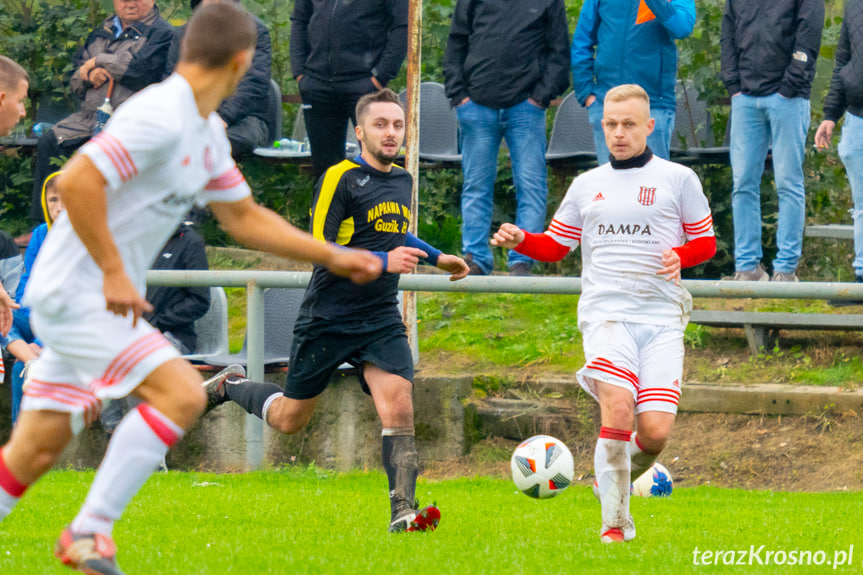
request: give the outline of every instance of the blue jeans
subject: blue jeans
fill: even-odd
[[[846,113],[838,149],[839,155],[845,167],[851,190],[854,206],[853,211],[855,257],[853,265],[857,277],[863,277],[863,118],[850,113]]]
[[[484,273],[490,273],[495,265],[489,243],[494,204],[493,192],[497,171],[497,161],[501,139],[505,138],[512,160],[513,179],[516,189],[517,210],[515,224],[521,228],[533,233],[542,233],[545,224],[547,193],[545,110],[526,101],[509,108],[499,110],[485,107],[471,101],[456,107],[461,134],[462,160],[464,176],[461,204],[462,218],[462,252],[469,254]],[[507,263],[510,267],[519,262],[532,263],[532,259],[510,250]]]
[[[674,130],[676,111],[667,109],[651,109],[651,115],[656,123],[654,129],[647,139],[647,144],[655,155],[666,160],[670,159],[670,146],[672,134]],[[609,152],[601,122],[603,117],[603,102],[598,99],[588,108],[589,121],[593,129],[594,139],[598,163],[601,165],[609,161]]]
[[[761,180],[768,150],[772,146],[773,166],[779,204],[776,241],[777,254],[773,264],[773,272],[795,273],[801,254],[805,219],[805,195],[803,165],[806,138],[810,122],[810,101],[805,98],[786,98],[777,93],[769,96],[758,97],[742,94],[734,96],[731,101],[730,155],[733,178],[732,203],[735,244],[735,271],[752,271],[762,260]]]

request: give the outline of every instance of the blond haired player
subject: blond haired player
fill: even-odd
[[[332,246],[288,225],[280,216],[253,203],[247,184],[231,158],[224,127],[215,110],[234,89],[250,65],[256,40],[255,24],[247,12],[235,3],[217,3],[198,9],[191,18],[175,74],[162,83],[143,90],[118,109],[102,133],[87,143],[67,165],[59,185],[65,209],[46,238],[25,293],[24,303],[31,308],[32,325],[46,347],[29,372],[20,419],[0,456],[0,518],[5,517],[24,493],[49,468],[75,433],[97,417],[103,402],[131,394],[144,401],[124,418],[117,428],[82,509],[57,542],[55,553],[65,564],[89,574],[119,575],[111,533],[114,523],[170,447],[179,440],[204,409],[206,398],[197,372],[158,331],[139,318],[150,307],[144,298],[147,269],[191,205],[206,202],[228,232],[250,247],[325,265],[336,274],[361,282],[373,281],[381,272],[381,261],[371,254]]]
[[[630,480],[646,470],[665,446],[676,415],[683,364],[683,333],[691,308],[691,296],[679,283],[681,268],[693,266],[712,257],[716,249],[709,206],[694,171],[654,156],[645,143],[653,128],[647,93],[637,85],[623,85],[610,90],[605,97],[603,124],[606,141],[612,156],[611,162],[576,177],[545,234],[530,234],[509,223],[503,224],[491,242],[495,245],[515,249],[538,260],[557,261],[581,244],[583,265],[582,294],[578,306],[578,320],[583,336],[586,365],[576,373],[581,386],[600,403],[602,426],[594,457],[597,493],[602,507],[601,542],[606,543],[629,541],[635,537],[635,527],[629,511]]]

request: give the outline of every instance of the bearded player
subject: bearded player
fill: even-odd
[[[635,526],[629,510],[630,481],[649,468],[665,445],[673,425],[680,395],[684,353],[683,336],[691,308],[691,296],[680,284],[680,269],[697,265],[715,255],[716,247],[710,210],[698,178],[691,169],[654,156],[645,141],[654,128],[646,92],[637,85],[621,85],[607,92],[602,122],[611,162],[576,177],[545,233],[532,235],[507,222],[494,235],[492,244],[513,249],[540,261],[558,261],[581,243],[583,264],[582,293],[578,305],[579,328],[583,335],[586,364],[577,374],[579,384],[600,403],[602,425],[594,457],[597,493],[602,507],[601,542],[610,543],[629,541],[635,537]]]

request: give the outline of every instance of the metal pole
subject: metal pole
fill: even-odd
[[[253,280],[247,283],[247,376],[254,381],[264,381],[264,305],[263,289]],[[256,416],[247,413],[245,423],[246,451],[247,462],[250,469],[257,469],[261,467],[264,458],[263,453],[263,421]]]
[[[405,167],[412,176],[412,188],[409,231],[417,234],[418,189],[419,171],[419,121],[420,99],[420,74],[422,30],[422,0],[410,0],[409,7],[407,74],[407,127]],[[416,293],[407,291],[403,298],[403,321],[407,327],[408,339],[415,364],[419,358],[416,305]]]
[[[863,284],[843,282],[744,282],[709,280],[685,280],[681,283],[696,298],[747,298],[863,300]],[[527,277],[493,276],[471,276],[456,282],[450,282],[447,274],[413,274],[402,276],[398,288],[407,291],[495,293],[574,294],[581,293],[581,279],[576,277],[531,276]],[[173,286],[207,286],[244,287],[252,281],[259,288],[303,288],[308,284],[312,272],[260,271],[247,270],[241,271],[195,271],[151,270],[147,276],[148,285]]]

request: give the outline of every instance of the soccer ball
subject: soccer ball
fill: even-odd
[[[670,473],[666,467],[659,463],[655,462],[651,467],[640,476],[632,483],[631,492],[632,495],[642,497],[663,497],[668,496],[672,493],[673,487],[673,481]]]
[[[545,435],[538,435],[523,441],[515,450],[511,459],[512,477],[517,488],[523,493],[533,498],[544,499],[556,496],[571,484],[574,474],[574,463],[572,455],[564,443],[553,437]]]

